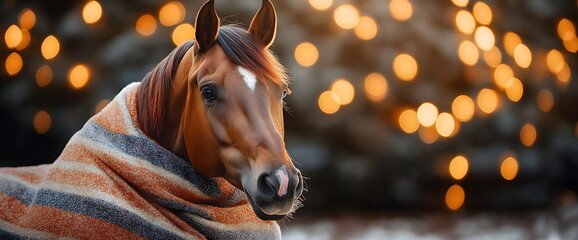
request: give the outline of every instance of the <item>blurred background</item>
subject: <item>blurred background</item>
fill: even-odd
[[[500,0],[492,1],[458,0],[431,1],[423,0],[272,0],[278,12],[278,33],[273,49],[290,72],[293,94],[286,99],[291,110],[285,115],[288,151],[308,178],[305,206],[281,227],[286,239],[493,239],[578,239],[576,193],[578,187],[578,86],[576,82],[578,41],[575,24],[578,19],[578,0]],[[203,1],[135,1],[3,0],[0,6],[0,63],[0,166],[19,166],[51,163],[57,158],[68,140],[89,118],[101,109],[128,83],[139,81],[177,45],[194,37],[194,17]],[[261,4],[260,0],[217,0],[216,8],[224,23],[240,23],[248,25]]]

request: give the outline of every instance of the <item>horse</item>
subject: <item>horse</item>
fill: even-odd
[[[263,0],[261,6],[247,30],[235,25],[221,25],[212,0],[208,0],[199,9],[195,22],[195,38],[178,46],[139,82],[128,85],[100,112],[91,118],[70,140],[57,160],[52,164],[27,167],[0,168],[0,238],[12,238],[151,239],[279,239],[281,235],[277,221],[285,219],[299,207],[304,184],[302,176],[285,149],[283,116],[285,96],[290,93],[286,71],[269,48],[275,39],[277,23],[276,11],[270,0]]]

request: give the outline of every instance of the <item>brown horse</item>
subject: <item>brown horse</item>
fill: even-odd
[[[265,0],[247,31],[235,26],[221,26],[214,8],[214,0],[209,0],[199,10],[195,25],[195,43],[189,42],[178,48],[142,81],[137,93],[137,106],[139,119],[143,132],[169,150],[190,162],[202,174],[209,177],[222,177],[238,188],[244,190],[257,216],[265,221],[282,219],[293,211],[303,190],[303,181],[300,171],[296,169],[285,148],[283,114],[284,105],[283,98],[289,93],[287,77],[283,68],[268,48],[273,42],[276,32],[276,12],[270,1]]]

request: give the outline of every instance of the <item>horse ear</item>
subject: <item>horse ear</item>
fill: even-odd
[[[201,7],[197,15],[195,23],[195,38],[198,48],[199,52],[203,52],[209,49],[213,45],[217,38],[220,21],[215,10],[214,4],[214,0],[207,0]]]
[[[264,44],[264,46],[269,47],[273,42],[276,34],[277,22],[276,12],[274,7],[270,0],[263,0],[261,7],[253,19],[249,28],[250,33]]]

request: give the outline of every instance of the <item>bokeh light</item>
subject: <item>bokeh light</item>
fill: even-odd
[[[23,65],[23,61],[21,56],[17,53],[13,52],[6,58],[5,67],[7,73],[11,76],[18,74],[21,70]]]
[[[511,32],[507,32],[503,37],[503,42],[504,48],[507,54],[511,56],[514,56],[514,51],[515,47],[522,43],[521,38],[515,33]]]
[[[458,121],[465,122],[469,121],[473,116],[474,114],[475,108],[473,100],[468,96],[466,95],[460,95],[453,100],[451,108],[452,108],[452,112],[455,117]]]
[[[474,4],[473,9],[473,14],[477,22],[482,25],[488,25],[491,23],[493,16],[491,9],[487,4],[481,1],[479,1]]]
[[[556,73],[556,76],[559,81],[565,85],[570,81],[571,77],[571,72],[569,67],[567,63],[564,63],[562,69],[561,68],[560,72]]]
[[[144,36],[148,36],[152,34],[156,31],[157,25],[155,18],[151,15],[149,14],[145,14],[138,18],[138,19],[136,23],[136,31],[140,34]]]
[[[22,34],[21,30],[18,26],[14,25],[10,25],[12,26],[8,27],[5,33],[5,42],[8,48],[15,48],[19,45],[22,40]]]
[[[449,137],[454,132],[455,128],[455,121],[452,115],[448,113],[444,112],[439,114],[435,123],[435,126],[437,131],[440,136],[445,137]]]
[[[184,6],[181,2],[175,1],[171,1],[162,6],[159,12],[159,20],[162,25],[167,26],[172,26],[177,24],[183,21],[185,17],[186,13],[186,10]]]
[[[459,7],[466,7],[468,4],[469,0],[451,0],[453,4]]]
[[[489,28],[485,26],[481,26],[481,27],[476,28],[474,35],[475,40],[476,44],[481,50],[488,51],[492,49],[494,47],[495,43],[495,38],[493,32]]]
[[[513,157],[511,156],[507,156],[502,162],[500,166],[500,172],[502,177],[507,180],[511,180],[515,178],[518,172],[518,164],[517,160]]]
[[[412,7],[411,3],[407,0],[391,0],[389,5],[390,11],[391,14],[393,18],[399,21],[405,21],[411,18],[413,10]]]
[[[191,24],[187,23],[183,23],[176,27],[173,31],[172,36],[172,40],[176,47],[177,46],[178,46],[185,42],[185,41],[190,40],[195,38],[195,32],[194,28]]]
[[[19,51],[23,50],[29,45],[31,38],[29,31],[25,29],[21,29],[21,32],[22,38],[20,42],[16,48]]]
[[[402,131],[406,133],[412,133],[418,130],[420,124],[417,118],[417,113],[415,110],[411,109],[406,109],[399,115],[398,120],[399,125]]]
[[[506,89],[506,94],[509,99],[514,102],[518,102],[521,98],[523,96],[524,88],[522,82],[517,78],[511,78],[511,79],[507,81],[505,91]]]
[[[574,53],[578,52],[578,37],[574,36],[572,36],[574,37],[570,39],[572,40],[567,40],[563,41],[563,44],[565,48],[568,52]]]
[[[319,107],[321,111],[327,114],[332,114],[338,111],[341,105],[339,97],[335,92],[331,91],[325,91],[319,96],[318,103]]]
[[[479,57],[479,53],[478,49],[474,43],[470,41],[466,40],[465,40],[459,45],[458,50],[458,55],[461,61],[466,65],[470,66],[474,66],[477,62]]]
[[[537,100],[537,104],[541,111],[545,112],[549,112],[552,108],[554,104],[554,97],[551,91],[547,89],[543,89],[538,93]]]
[[[56,57],[60,50],[60,44],[58,40],[55,36],[51,35],[47,36],[42,43],[41,48],[41,52],[44,58],[48,60],[53,58]]]
[[[472,14],[469,12],[465,10],[460,10],[456,15],[455,22],[457,29],[462,33],[467,35],[471,35],[474,31],[476,26],[475,20]]]
[[[36,22],[36,16],[34,12],[30,9],[27,8],[22,11],[19,16],[19,24],[22,29],[24,29],[29,30],[33,28]]]
[[[416,61],[411,55],[407,54],[400,54],[394,58],[393,65],[393,69],[396,76],[401,80],[406,81],[410,81],[414,79],[417,74],[418,70],[418,66]]]
[[[53,77],[53,72],[49,65],[43,65],[36,70],[35,78],[36,82],[39,87],[45,87],[49,85],[52,81]]]
[[[342,28],[345,29],[352,29],[358,24],[359,20],[359,12],[354,6],[346,4],[338,7],[334,12],[334,19],[337,25]]]
[[[366,16],[361,16],[357,25],[354,29],[354,31],[357,37],[363,40],[370,40],[374,38],[377,34],[378,28],[377,24],[373,18]]]
[[[499,101],[496,91],[495,91],[491,89],[485,88],[480,90],[477,96],[477,103],[480,110],[484,113],[489,114],[493,112],[497,109]]]
[[[436,142],[439,138],[440,137],[436,130],[434,126],[429,127],[425,127],[423,126],[419,128],[418,133],[419,136],[421,141],[426,144],[431,144]]]
[[[319,55],[318,51],[316,47],[316,46],[309,42],[303,42],[296,47],[295,50],[294,56],[299,65],[306,67],[309,67],[313,65],[317,62]]]
[[[82,64],[78,64],[73,67],[69,72],[68,77],[68,81],[71,87],[75,89],[79,89],[83,87],[88,83],[90,76],[90,71],[88,67]]]
[[[528,147],[532,146],[535,142],[537,137],[537,133],[536,129],[532,124],[528,123],[524,125],[523,126],[520,130],[520,139],[523,145],[527,146]]]
[[[467,173],[469,168],[469,164],[467,159],[463,156],[459,155],[454,157],[451,161],[449,165],[449,172],[452,177],[456,180],[460,180],[464,178]]]
[[[524,44],[519,44],[515,47],[514,52],[514,59],[517,65],[522,68],[528,68],[531,63],[532,59],[532,55],[530,49]]]
[[[38,134],[44,134],[50,130],[52,122],[51,117],[47,112],[42,110],[42,111],[37,112],[33,118],[33,127]]]
[[[463,204],[465,200],[465,193],[462,187],[458,184],[454,184],[447,190],[445,198],[446,205],[449,209],[453,210],[457,210],[462,207]]]
[[[355,91],[354,87],[348,80],[344,79],[336,79],[331,85],[331,91],[332,91],[337,94],[338,98],[339,96],[339,101],[341,105],[346,105],[350,104],[353,100],[355,95]]]
[[[552,49],[547,55],[546,59],[547,63],[547,67],[550,72],[554,74],[559,73],[563,69],[565,62],[563,55],[557,50],[556,49]]]
[[[431,126],[435,123],[438,115],[438,110],[436,106],[431,103],[427,102],[425,102],[418,107],[417,113],[417,117],[420,124],[426,127],[430,127]]]
[[[333,2],[333,0],[309,0],[310,5],[314,8],[318,10],[326,10],[332,6]]]
[[[508,81],[509,80],[514,77],[514,72],[511,67],[505,64],[499,64],[494,71],[494,81],[497,86],[502,89],[505,89],[506,85]]]
[[[501,64],[502,59],[502,55],[500,49],[499,51],[498,47],[494,46],[491,50],[487,51],[484,51],[484,52],[483,56],[485,61],[488,66],[495,68],[500,64]]]
[[[367,75],[364,80],[364,89],[365,95],[370,101],[377,102],[382,101],[387,95],[388,89],[388,85],[387,81],[384,76],[379,73],[374,72]]]
[[[561,40],[566,41],[573,40],[571,39],[576,38],[576,29],[574,25],[569,19],[565,18],[563,18],[558,22],[557,29],[558,36],[559,36]]]
[[[102,15],[102,8],[99,2],[95,1],[90,1],[85,4],[85,5],[82,11],[82,15],[83,19],[87,24],[91,24],[95,23],[100,20],[100,19]]]

